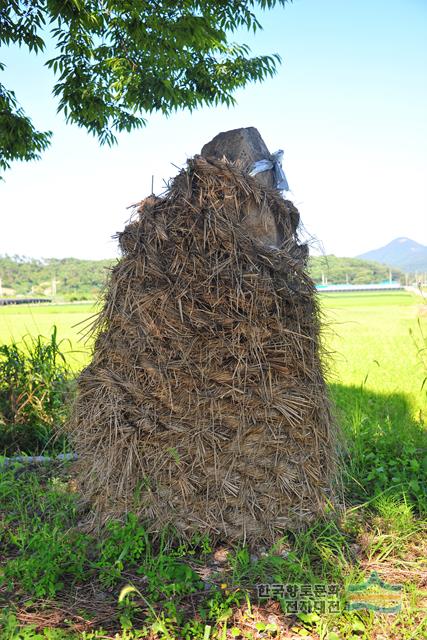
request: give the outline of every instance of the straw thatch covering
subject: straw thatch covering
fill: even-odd
[[[96,324],[97,336],[92,363],[79,375],[79,393],[68,428],[79,458],[77,478],[83,495],[91,502],[93,523],[134,510],[155,531],[169,523],[185,536],[201,530],[226,540],[270,541],[284,529],[300,527],[322,512],[329,497],[333,465],[334,433],[319,355],[319,321],[314,285],[305,272],[307,247],[298,244],[294,233],[296,209],[274,190],[269,190],[231,164],[195,157],[173,182],[165,197],[149,197],[138,207],[133,221],[118,235],[123,257],[113,269],[106,292],[105,303]],[[253,206],[273,217],[282,239],[279,250],[254,237],[248,220]]]

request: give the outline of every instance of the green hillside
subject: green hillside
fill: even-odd
[[[18,256],[2,256],[0,260],[0,277],[2,281],[3,295],[24,295],[51,296],[52,279],[56,280],[57,297],[65,299],[92,299],[97,296],[106,278],[109,268],[114,264],[116,260],[104,260],[96,261],[71,258],[39,260]]]
[[[97,297],[115,260],[104,260],[94,261],[71,258],[38,260],[19,256],[0,256],[0,277],[2,282],[3,296],[26,296],[35,295],[48,297],[52,295],[52,279],[56,281],[56,298],[66,300],[78,300],[93,299]],[[329,283],[341,284],[347,282],[357,284],[377,283],[389,279],[389,268],[378,263],[352,258],[339,258],[330,254],[329,256],[311,257],[309,265],[311,275],[316,283],[322,283],[322,273]],[[398,280],[402,275],[399,270],[393,269],[392,273],[393,279]]]
[[[322,273],[329,283],[340,284],[348,282],[350,284],[364,284],[377,283],[389,280],[390,274],[389,267],[377,262],[364,260],[356,258],[337,257],[333,255],[316,257],[310,257],[310,273],[313,279],[317,283],[322,283]],[[393,280],[400,280],[403,275],[399,269],[393,268],[391,272]]]

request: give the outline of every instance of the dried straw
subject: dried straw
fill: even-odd
[[[297,243],[293,223],[299,212],[273,190],[269,191],[231,164],[195,157],[175,179],[164,198],[149,197],[137,208],[136,217],[118,236],[123,256],[111,273],[102,310],[95,324],[97,334],[92,363],[79,375],[78,396],[68,428],[78,457],[77,478],[82,494],[92,503],[92,525],[134,510],[155,532],[170,524],[186,538],[198,530],[227,541],[270,542],[285,529],[299,529],[324,511],[326,502],[332,499],[331,483],[334,467],[335,432],[319,356],[319,317],[314,285],[306,273],[306,247]],[[250,235],[244,215],[255,204],[272,212],[284,239],[280,249],[270,248]]]

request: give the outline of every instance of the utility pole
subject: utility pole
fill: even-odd
[[[0,276],[0,297],[4,296],[3,295],[2,280]]]

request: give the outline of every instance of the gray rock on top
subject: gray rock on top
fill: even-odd
[[[230,162],[239,163],[243,171],[249,172],[254,162],[265,159],[272,160],[272,156],[256,127],[246,127],[219,133],[208,143],[204,145],[201,151],[201,155],[207,159],[212,158],[220,160],[225,156]],[[258,174],[255,177],[260,183],[267,187],[273,188],[275,185],[274,170],[269,170]]]
[[[254,163],[260,160],[274,160],[256,127],[246,127],[219,133],[211,141],[204,145],[201,151],[201,156],[207,159],[221,160],[225,157],[228,161],[238,164],[242,171],[249,173]],[[252,237],[259,242],[273,249],[279,249],[285,239],[282,231],[276,223],[275,218],[266,201],[260,206],[252,199],[245,204],[243,221]],[[275,177],[274,170],[270,169],[259,173],[254,176],[257,181],[267,188],[275,188]],[[300,216],[295,208],[291,222],[295,232]]]

